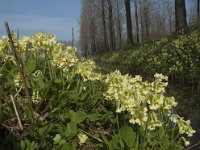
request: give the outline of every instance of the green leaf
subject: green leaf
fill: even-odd
[[[97,113],[93,114],[88,114],[87,116],[88,120],[94,122],[102,119],[102,115]]]
[[[36,66],[36,60],[33,55],[29,57],[26,63],[27,73],[30,74],[35,70]]]
[[[66,127],[64,128],[64,132],[66,137],[73,138],[77,133],[77,124],[73,122],[69,122],[71,123],[68,123]]]
[[[23,139],[20,143],[20,146],[22,150],[25,150],[25,141]]]
[[[81,94],[79,100],[85,100],[88,94],[88,92]]]
[[[118,137],[117,136],[113,136],[111,141],[110,142],[108,146],[109,146],[109,150],[120,150],[120,143],[118,142],[120,142]],[[122,146],[125,146],[123,144],[122,144]],[[122,148],[123,148],[123,147],[122,147]]]
[[[32,141],[29,146],[29,149],[32,150],[38,149],[38,144],[33,141]]]
[[[73,112],[72,115],[71,119],[72,121],[73,122],[78,124],[82,122],[86,119],[87,115],[85,112],[81,111],[76,111],[78,112]]]
[[[59,99],[57,106],[58,104],[60,108],[66,105],[67,103],[68,105],[69,95],[70,93],[68,90],[64,91],[60,94],[59,94],[58,100]]]
[[[59,144],[61,140],[61,135],[60,134],[56,134],[56,135],[53,140],[54,140],[55,145],[56,144]]]
[[[48,126],[44,126],[44,127],[39,128],[38,132],[39,136],[43,137],[42,136],[46,133],[44,132],[47,132]]]
[[[137,135],[134,145],[134,150],[138,150],[139,148],[139,137]]]
[[[161,126],[159,129],[159,137],[162,139],[165,135],[165,131],[163,127]]]
[[[77,89],[72,90],[74,91],[70,91],[70,99],[74,101],[80,100],[79,99],[79,93]]]
[[[72,145],[69,143],[63,143],[61,147],[60,146],[60,150],[66,150],[66,148],[70,149],[71,150],[72,149]]]
[[[37,86],[36,88],[39,89],[43,90],[48,87],[45,86],[45,84],[42,77],[37,77],[37,80],[36,78],[35,82]]]
[[[64,101],[68,98],[69,94],[69,91],[67,90],[65,91],[64,91],[60,94],[58,99],[61,101],[63,101],[64,99]]]
[[[122,137],[124,141],[127,145],[127,146],[132,147],[135,145],[136,134],[132,128],[127,125],[124,125],[120,130],[120,134]]]

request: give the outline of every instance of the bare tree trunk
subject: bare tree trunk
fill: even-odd
[[[126,15],[127,29],[127,44],[129,45],[133,45],[133,41],[132,28],[131,15],[130,0],[124,0],[125,2]]]
[[[72,26],[72,44],[71,44],[73,48],[74,46],[74,28]]]
[[[138,44],[139,42],[139,25],[138,12],[138,1],[136,0],[134,2],[135,8],[135,12],[136,26],[136,40]]]
[[[176,30],[177,32],[183,29],[186,29],[187,28],[186,15],[186,11],[185,0],[175,0],[175,10],[176,26]]]
[[[89,29],[88,31],[89,25],[89,21],[88,12],[89,6],[87,1],[86,0],[82,0],[81,18],[80,19],[80,43],[82,51],[84,56],[87,57],[88,53],[88,48],[89,38],[88,34],[89,36]]]
[[[147,3],[147,0],[144,0],[144,19],[145,27],[146,31],[145,29],[146,33],[145,31],[146,35],[146,38],[148,41],[149,37],[149,7]]]
[[[114,28],[113,17],[112,10],[113,12],[112,4],[111,0],[107,0],[108,4],[109,14],[109,23],[110,37],[111,50],[114,50],[115,48],[115,37]]]
[[[145,37],[144,32],[144,25],[143,18],[142,7],[141,0],[140,3],[140,18],[141,32],[141,41],[144,41],[145,38],[143,37]]]
[[[97,54],[98,52],[97,53],[96,42],[96,24],[95,26],[96,22],[95,24],[95,19],[93,16],[91,19],[91,24],[90,25],[91,29],[91,33],[90,37],[92,42],[91,43],[91,48],[92,50],[91,54],[94,55],[92,54]]]
[[[107,31],[106,26],[105,13],[105,7],[104,9],[105,4],[105,0],[101,0],[102,4],[101,2],[102,10],[102,17],[103,27],[104,41],[105,47],[105,51],[109,50],[108,49],[107,38]]]
[[[171,35],[172,33],[172,16],[169,16],[169,21],[170,31],[169,31]]]
[[[117,0],[117,17],[118,25],[119,39],[119,46],[121,49],[122,45],[122,37],[121,24],[120,14],[119,5],[119,0]]]
[[[197,0],[197,23],[200,24],[200,0]]]

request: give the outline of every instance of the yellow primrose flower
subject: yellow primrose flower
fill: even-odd
[[[27,47],[27,45],[31,40],[31,38],[26,36],[24,36],[19,42],[19,47],[20,51],[25,51]]]
[[[0,38],[0,51],[2,54],[0,55],[6,54],[9,49],[8,42],[9,44],[8,40],[9,41],[7,36],[3,36],[1,40]]]
[[[186,146],[190,145],[190,142],[185,139],[185,137],[181,137],[181,139],[184,143],[185,147]]]
[[[148,103],[151,110],[156,110],[162,107],[163,107],[164,100],[164,96],[159,94],[153,94],[149,100],[146,102]]]
[[[166,109],[170,110],[177,105],[177,102],[175,102],[175,98],[173,97],[167,97],[166,99],[165,97],[164,108],[165,109]]]
[[[168,77],[161,74],[156,73],[154,76],[155,78],[156,79],[168,81]]]
[[[157,127],[161,127],[162,125],[162,123],[159,119],[159,118],[155,112],[152,112],[150,115],[150,120],[149,118],[147,129],[151,130],[155,130]]]
[[[80,146],[81,145],[86,142],[86,141],[88,138],[88,136],[82,133],[79,133],[78,135],[79,141]]]
[[[147,113],[148,109],[145,107],[142,109],[139,108],[131,113],[131,119],[128,121],[133,124],[137,124],[141,126],[144,126],[146,121],[148,120]]]
[[[20,85],[21,79],[20,74],[18,74],[14,76],[14,80],[15,86],[19,87]]]
[[[172,116],[173,120],[172,121],[178,125],[180,135],[181,134],[186,134],[190,137],[195,133],[195,129],[194,131],[190,125],[190,121],[188,120],[186,121],[183,119],[184,118],[179,116],[175,114]]]

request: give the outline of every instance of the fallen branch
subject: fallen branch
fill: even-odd
[[[12,95],[10,95],[10,98],[13,104],[14,109],[18,122],[20,129],[23,130],[23,128],[19,115],[15,104],[14,99]]]
[[[18,96],[23,87],[23,84],[22,84],[19,89],[14,96],[14,99]]]
[[[16,137],[20,137],[13,131],[16,130],[22,130],[17,127],[11,127],[4,124],[0,124],[2,127],[6,129]]]

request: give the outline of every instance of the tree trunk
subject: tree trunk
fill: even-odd
[[[96,43],[96,24],[95,26],[96,22],[95,24],[95,19],[93,16],[91,19],[91,25],[90,23],[91,31],[91,37],[90,35],[91,39],[92,42],[91,43],[92,55],[95,54],[99,53],[97,52]]]
[[[142,3],[140,0],[140,19],[141,33],[141,42],[143,42],[145,38],[143,37],[145,37],[144,32],[144,23],[143,19],[144,21],[142,6],[143,8]]]
[[[74,46],[74,28],[72,26],[72,44],[71,44],[73,48]]]
[[[111,0],[107,0],[108,4],[109,14],[109,23],[110,37],[111,50],[114,50],[115,48],[115,39],[114,26],[113,19],[113,15],[112,10],[113,12],[112,4]]]
[[[131,15],[130,0],[125,0],[125,4],[126,14],[127,30],[127,44],[129,45],[133,45],[133,41],[132,28]]]
[[[138,12],[138,1],[136,0],[134,2],[135,8],[135,12],[136,26],[136,40],[138,44],[139,42],[139,25]]]
[[[104,6],[105,4],[105,0],[101,0],[102,4],[101,2],[102,8],[102,17],[103,27],[104,41],[105,47],[105,51],[109,50],[108,49],[107,38],[107,32],[106,25],[105,14],[105,10]]]
[[[175,10],[176,26],[176,30],[177,32],[183,29],[186,29],[187,28],[186,15],[186,11],[185,0],[175,0]]]
[[[171,29],[169,31],[171,36],[172,32],[172,16],[169,16],[169,27],[170,25],[169,29]]]
[[[144,15],[145,31],[147,32],[145,32],[146,36],[145,34],[147,41],[149,38],[149,7],[147,3],[147,0],[144,0],[144,13],[143,11]]]
[[[119,46],[121,49],[122,45],[122,39],[121,26],[120,12],[119,7],[119,0],[117,0],[117,18],[118,26],[119,40]]]
[[[200,24],[200,0],[197,0],[197,24]]]

